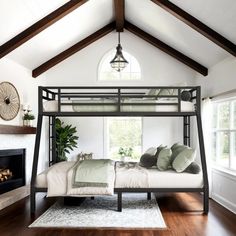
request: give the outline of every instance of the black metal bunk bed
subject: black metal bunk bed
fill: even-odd
[[[209,192],[207,170],[201,116],[201,90],[200,86],[170,87],[160,87],[146,86],[144,87],[38,87],[38,110],[37,131],[35,144],[31,183],[31,213],[34,214],[36,205],[35,198],[37,192],[47,192],[47,188],[36,187],[37,170],[43,117],[46,116],[49,118],[49,166],[53,165],[56,161],[55,118],[60,117],[99,116],[109,117],[120,116],[138,116],[145,117],[149,116],[158,117],[183,117],[183,144],[190,147],[190,125],[191,117],[196,117],[198,131],[198,135],[203,178],[203,186],[200,188],[115,188],[114,191],[118,196],[118,211],[122,211],[122,193],[127,192],[146,192],[149,200],[152,192],[199,192],[203,193],[203,213],[207,215],[209,208],[209,202],[208,204]],[[181,92],[188,91],[191,95],[190,100],[194,105],[194,110],[186,111],[182,111],[181,104]],[[149,94],[150,90],[171,90],[172,94],[164,95]],[[48,110],[44,109],[44,102],[54,102],[54,108]],[[155,108],[165,106],[175,107],[175,109],[164,111]],[[63,107],[73,107],[75,106],[84,108],[81,110],[70,110]],[[160,100],[164,98],[170,99],[163,104]],[[144,110],[145,107],[153,109]],[[89,106],[94,108],[89,110]],[[95,109],[99,107],[103,109]]]

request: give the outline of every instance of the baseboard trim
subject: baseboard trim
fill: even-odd
[[[212,192],[212,194],[211,198],[224,207],[235,214],[236,214],[236,204],[233,203],[223,197],[216,193]]]

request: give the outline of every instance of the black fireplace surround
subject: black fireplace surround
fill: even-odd
[[[0,194],[7,192],[25,185],[25,153],[26,153],[25,149],[13,149],[9,150],[0,150],[0,169],[10,169],[10,170],[13,174],[12,178],[10,178],[10,179],[0,183]]]

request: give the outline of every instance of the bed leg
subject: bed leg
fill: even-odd
[[[151,200],[151,192],[147,192],[147,200]]]
[[[208,189],[205,189],[203,193],[203,213],[207,215],[209,211],[209,193]]]
[[[36,204],[36,194],[34,190],[32,189],[31,188],[30,199],[30,211],[31,215],[34,215],[35,214]]]
[[[118,212],[122,212],[122,192],[118,192],[118,204],[117,202],[118,206],[118,210],[117,208]]]

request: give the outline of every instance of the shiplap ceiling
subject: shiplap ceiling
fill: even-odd
[[[114,6],[113,0],[89,0],[79,8],[63,18],[6,56],[30,69],[33,69],[72,45],[93,33],[97,30],[114,20]],[[125,0],[125,18],[130,22],[134,24],[148,33],[154,36],[205,66],[210,67],[231,55],[230,54],[182,22],[149,0]],[[45,0],[0,0],[0,44],[4,43],[51,12],[69,1],[63,0],[55,0],[51,1]],[[175,4],[213,29],[236,44],[236,0],[191,0],[170,0]]]

